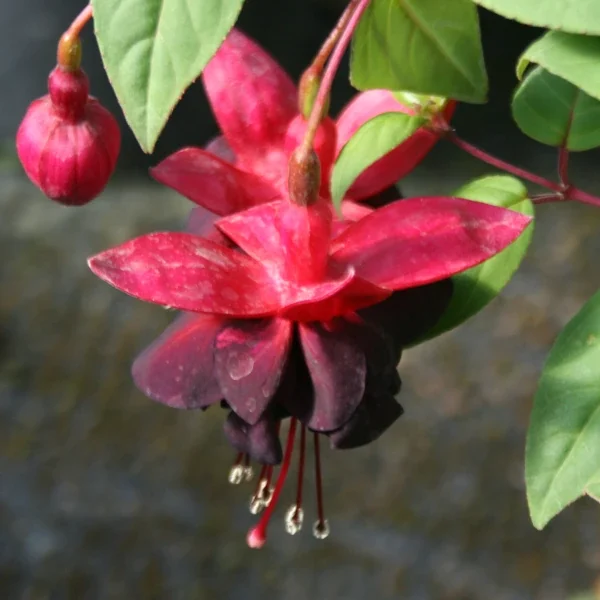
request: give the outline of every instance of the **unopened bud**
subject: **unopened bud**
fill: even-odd
[[[321,182],[321,171],[320,162],[317,154],[312,148],[307,152],[300,146],[294,150],[290,158],[289,163],[288,182],[289,194],[291,202],[299,206],[309,206],[315,203],[318,199]]]
[[[48,85],[49,94],[32,102],[18,130],[16,138],[17,153],[28,177],[50,198],[62,204],[74,206],[85,204],[97,196],[105,187],[115,168],[120,148],[120,130],[115,118],[95,99],[89,96],[89,82],[82,69],[69,70],[58,65],[49,76]]]
[[[298,91],[298,102],[299,112],[303,115],[305,119],[309,118],[313,108],[321,83],[321,75],[312,69],[307,69],[303,74],[300,80]],[[330,101],[328,96],[320,116],[321,121],[328,113]]]

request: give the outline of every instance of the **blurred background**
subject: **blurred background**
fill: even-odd
[[[501,298],[459,330],[405,353],[401,364],[403,417],[379,442],[354,452],[324,452],[325,503],[333,534],[324,542],[315,541],[308,530],[289,538],[283,528],[284,499],[279,519],[272,522],[268,546],[261,552],[247,550],[244,535],[255,519],[246,510],[251,488],[232,487],[226,482],[233,455],[223,437],[221,411],[181,413],[150,402],[133,387],[128,370],[133,357],[167,325],[173,314],[126,297],[96,280],[86,268],[85,257],[143,232],[180,228],[190,203],[148,179],[145,169],[182,145],[201,145],[217,132],[200,84],[192,86],[178,106],[152,157],[143,155],[123,122],[124,144],[118,171],[101,198],[81,210],[62,208],[45,199],[24,177],[14,154],[14,133],[30,101],[45,93],[46,78],[54,63],[56,40],[83,5],[79,0],[0,2],[0,301],[0,598],[4,600],[153,599],[195,600],[316,599],[564,600],[593,589],[600,567],[600,507],[583,498],[538,533],[528,521],[523,476],[525,434],[537,379],[555,335],[599,286],[600,211],[585,206],[549,205],[539,210],[532,252]],[[463,137],[506,159],[552,177],[555,152],[525,139],[510,121],[509,98],[515,84],[514,63],[524,46],[541,33],[481,11],[485,53],[491,81],[491,102],[484,106],[460,106],[453,122]],[[247,0],[238,25],[274,54],[292,75],[299,76],[336,20],[344,2],[332,0]],[[450,192],[468,179],[493,171],[443,142],[400,187],[404,195]],[[94,94],[117,115],[121,113],[106,79],[91,32],[85,32],[84,63]],[[584,189],[600,194],[597,151],[573,157],[573,179]],[[336,113],[351,95],[345,66],[334,90],[333,108]],[[309,484],[306,503],[306,521],[312,521]]]

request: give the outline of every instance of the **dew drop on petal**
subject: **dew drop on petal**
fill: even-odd
[[[240,355],[236,353],[232,353],[227,360],[227,370],[232,380],[237,381],[249,375],[253,371],[254,365],[254,360],[251,356],[245,355]]]
[[[288,534],[293,535],[299,532],[302,528],[304,517],[304,512],[302,508],[298,508],[296,505],[292,505],[287,511],[285,517],[285,528]]]
[[[313,536],[317,539],[321,540],[325,539],[330,535],[330,529],[329,524],[327,518],[323,521],[316,521],[313,527]]]

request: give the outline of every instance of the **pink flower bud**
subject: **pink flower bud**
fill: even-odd
[[[48,85],[49,94],[32,102],[17,132],[16,141],[18,156],[28,176],[49,198],[65,205],[76,206],[86,204],[102,192],[114,170],[120,149],[120,130],[114,117],[94,98],[89,96],[89,81],[82,69],[70,70],[56,67],[49,76]]]

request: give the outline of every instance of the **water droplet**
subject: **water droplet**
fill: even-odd
[[[229,472],[228,479],[229,483],[233,485],[237,485],[241,484],[244,479],[244,468],[240,465],[234,465]]]
[[[313,534],[316,539],[322,540],[327,538],[330,533],[330,529],[329,524],[327,518],[323,521],[316,521],[313,527]]]
[[[232,380],[237,381],[249,375],[253,371],[254,365],[254,360],[251,356],[238,354],[234,352],[229,357],[227,361],[227,370]]]
[[[297,505],[292,505],[287,511],[285,517],[285,528],[288,534],[293,535],[299,532],[302,528],[304,517],[304,513],[303,509],[296,506]]]

